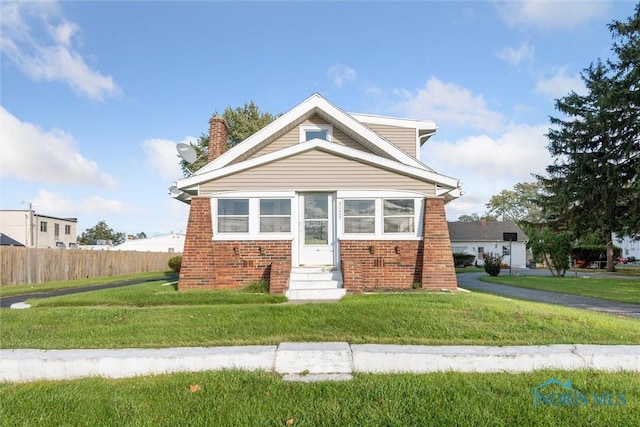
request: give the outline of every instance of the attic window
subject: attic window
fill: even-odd
[[[304,142],[309,141],[315,139],[320,139],[328,141],[332,141],[332,126],[327,124],[328,125],[300,125],[300,142]]]

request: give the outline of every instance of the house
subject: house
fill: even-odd
[[[284,293],[292,299],[320,298],[374,290],[407,289],[418,286],[431,289],[456,289],[456,281],[444,208],[444,204],[460,195],[460,181],[437,173],[419,160],[420,147],[436,132],[435,122],[347,113],[316,93],[241,143],[227,150],[227,125],[221,117],[211,117],[209,163],[191,176],[178,180],[170,190],[174,198],[191,204],[178,289],[236,287],[259,280],[269,280],[271,293]],[[321,285],[328,289],[322,291],[313,288]]]
[[[122,243],[109,248],[112,250],[131,251],[148,252],[154,252],[183,253],[185,238],[185,233],[173,233],[172,233],[155,236],[147,238],[137,239],[129,239]]]
[[[620,236],[614,235],[614,245],[621,247],[621,258],[628,259],[637,260],[635,262],[640,259],[640,238],[627,236],[622,237]]]
[[[480,221],[468,222],[449,222],[448,227],[453,253],[463,253],[475,255],[477,264],[483,266],[484,254],[491,253],[503,256],[503,262],[515,268],[527,268],[527,247],[528,237],[520,227],[513,221],[487,221],[483,217]]]
[[[77,218],[62,218],[39,214],[30,209],[28,210],[0,210],[0,232],[27,247],[50,248],[68,248],[77,247],[76,243],[77,231]]]

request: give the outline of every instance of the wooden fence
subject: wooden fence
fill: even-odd
[[[37,283],[99,277],[168,270],[167,261],[178,253],[161,253],[157,252],[70,250],[50,248],[32,248],[0,246],[0,285],[30,284]]]

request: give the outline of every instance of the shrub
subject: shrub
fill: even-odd
[[[475,255],[471,254],[461,253],[453,253],[454,263],[455,267],[461,268],[462,267],[468,267],[472,265],[475,258]]]
[[[260,280],[255,282],[250,283],[242,288],[242,292],[252,293],[269,294],[270,290],[270,283],[266,280]]]
[[[500,272],[503,256],[491,253],[486,253],[484,256],[484,269],[489,275],[494,276],[499,276]]]
[[[177,273],[179,273],[181,269],[182,255],[178,255],[173,257],[168,260],[168,267],[173,271]]]

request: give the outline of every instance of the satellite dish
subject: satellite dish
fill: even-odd
[[[176,147],[179,155],[185,161],[190,164],[196,161],[198,156],[193,146],[189,144],[183,143],[178,143]]]
[[[169,189],[170,193],[173,197],[177,197],[181,195],[184,192],[180,190],[175,186],[171,186]]]

